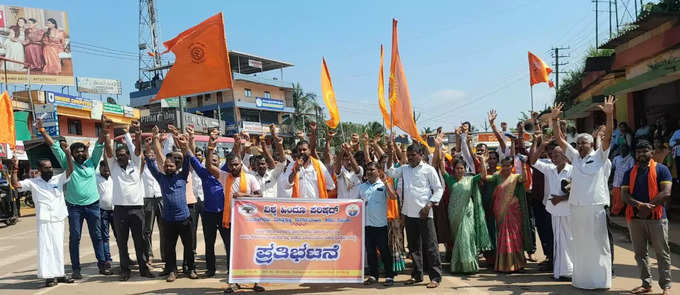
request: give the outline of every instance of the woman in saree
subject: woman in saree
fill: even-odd
[[[25,18],[19,17],[15,26],[10,26],[9,34],[9,38],[7,38],[3,45],[5,49],[5,56],[6,58],[21,62],[24,62],[25,60],[24,44],[26,40],[26,34],[25,36],[26,26],[27,22]],[[24,71],[24,65],[20,63],[7,62],[2,64],[2,68],[6,65],[7,71]]]
[[[514,163],[512,157],[505,157],[501,162],[501,172],[485,178],[487,182],[497,184],[493,194],[493,210],[496,221],[497,237],[495,266],[495,270],[499,272],[513,272],[523,270],[526,265],[526,259],[524,253],[531,244],[529,237],[529,218],[526,199],[526,192],[523,184],[524,180],[521,175],[512,173]]]
[[[59,56],[64,51],[66,43],[66,33],[62,30],[58,29],[56,19],[50,18],[47,21],[48,29],[43,37],[43,54],[45,61],[45,65],[42,72],[48,74],[57,74],[61,73],[62,67],[61,60]]]
[[[489,240],[479,186],[481,179],[486,177],[486,170],[481,168],[481,175],[465,176],[467,165],[464,159],[455,157],[453,167],[453,176],[446,172],[440,151],[441,143],[441,135],[435,139],[435,161],[439,166],[439,170],[450,191],[448,210],[449,224],[453,241],[451,260],[451,272],[467,274],[475,273],[479,271],[478,256],[481,251],[487,251],[491,249],[492,245]],[[485,165],[483,157],[481,160],[483,165]]]

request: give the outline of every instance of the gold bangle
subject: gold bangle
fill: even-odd
[[[38,130],[41,132],[46,132],[46,129],[43,127]]]

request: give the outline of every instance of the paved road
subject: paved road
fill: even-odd
[[[153,294],[221,294],[226,283],[226,267],[224,263],[224,247],[219,239],[216,248],[218,255],[218,273],[215,278],[194,280],[182,277],[172,283],[165,282],[164,278],[148,279],[139,277],[138,272],[133,270],[133,275],[129,282],[119,282],[115,264],[118,260],[117,249],[115,243],[111,244],[115,275],[111,276],[98,275],[93,250],[85,228],[81,243],[81,261],[84,265],[83,271],[84,279],[72,285],[61,284],[51,288],[43,288],[44,282],[36,278],[36,217],[25,217],[16,225],[8,227],[0,227],[0,295],[27,294]],[[616,244],[613,288],[608,291],[584,291],[573,288],[569,283],[552,281],[548,274],[537,271],[535,264],[530,264],[528,269],[523,273],[513,274],[499,274],[486,270],[476,275],[466,276],[446,274],[443,279],[442,284],[438,289],[426,289],[424,283],[416,286],[405,286],[398,284],[391,288],[341,284],[267,284],[268,294],[445,294],[549,294],[625,294],[640,283],[630,243],[624,242],[624,234],[616,232],[615,237]],[[197,268],[200,275],[205,269],[203,235],[199,225]],[[673,255],[673,276],[676,282],[680,277],[680,256]],[[159,256],[157,229],[154,238],[154,253]],[[68,254],[68,240],[66,236],[64,245],[66,263],[70,262]],[[161,272],[162,264],[156,260],[154,273]],[[408,279],[408,275],[402,274],[395,279],[399,282]],[[653,275],[656,280],[656,260],[652,259]],[[680,295],[680,285],[675,284],[674,287]],[[654,291],[658,293],[660,289],[655,282]],[[70,265],[66,265],[66,271],[70,272]],[[130,240],[130,250],[135,251]],[[244,292],[255,293],[249,290],[241,290]],[[542,252],[536,255],[542,258]],[[179,250],[178,259],[182,258]]]

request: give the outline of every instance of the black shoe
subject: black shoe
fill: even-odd
[[[264,292],[265,290],[265,288],[264,287],[259,285],[256,282],[253,287],[253,290],[256,292]]]
[[[121,271],[119,279],[121,281],[128,281],[130,277],[130,271]]]
[[[81,275],[80,271],[75,271],[71,274],[71,278],[75,280],[79,280],[82,279],[82,275]]]
[[[57,281],[60,283],[65,283],[69,284],[74,283],[74,279],[67,275],[66,276],[57,278]]]
[[[100,268],[99,273],[103,275],[111,275],[113,274],[111,270],[112,269],[106,268]]]
[[[153,278],[156,276],[149,270],[148,269],[140,271],[140,275],[143,277],[149,278]]]
[[[205,278],[210,278],[215,276],[215,270],[209,270],[207,271],[203,274],[204,279]]]
[[[45,284],[46,287],[52,287],[57,285],[58,284],[57,279],[52,278],[50,279],[46,279]]]
[[[165,269],[160,273],[158,274],[161,276],[165,276],[169,275],[172,271]]]

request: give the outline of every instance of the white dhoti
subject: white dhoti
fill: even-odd
[[[606,211],[602,205],[594,205],[592,206],[570,206],[570,211],[571,215],[569,219],[571,231],[573,236],[570,246],[569,252],[572,253],[573,269],[572,286],[583,289],[607,289],[611,287],[611,258],[606,219]]]
[[[44,279],[62,277],[64,276],[64,231],[65,225],[64,221],[39,221],[37,222],[38,232],[38,259],[37,276]]]
[[[558,279],[561,277],[572,277],[573,271],[573,265],[571,257],[571,253],[569,247],[569,243],[571,243],[572,235],[569,222],[570,216],[552,216],[552,225],[554,240],[554,248],[553,252],[554,260],[553,259],[554,267],[554,278]]]

